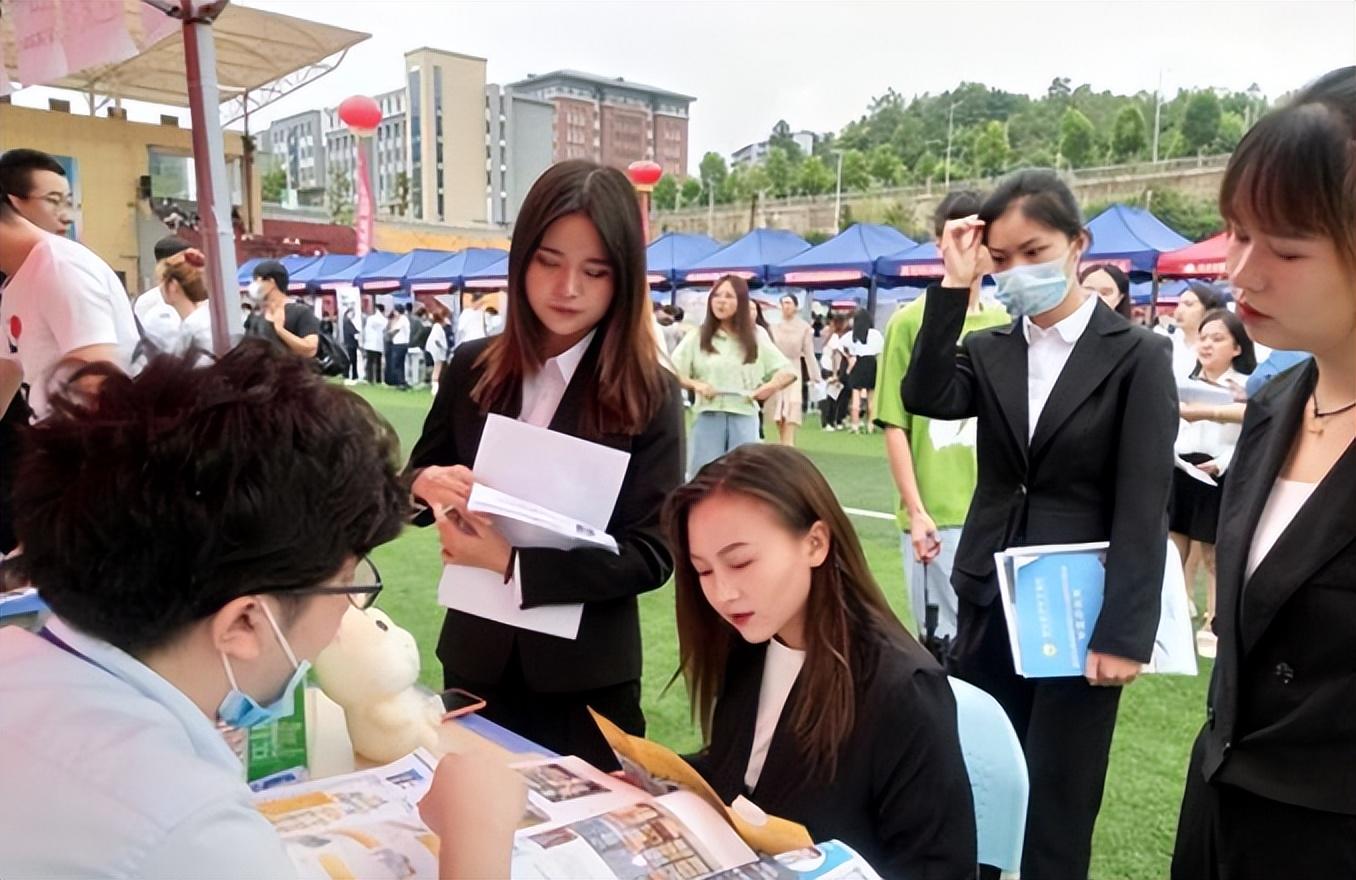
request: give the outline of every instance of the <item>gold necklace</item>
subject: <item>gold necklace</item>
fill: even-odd
[[[1322,436],[1325,426],[1322,420],[1337,415],[1356,409],[1356,401],[1351,402],[1344,406],[1325,412],[1321,411],[1317,400],[1316,391],[1311,393],[1311,400],[1313,408],[1311,423],[1305,427],[1309,433]]]

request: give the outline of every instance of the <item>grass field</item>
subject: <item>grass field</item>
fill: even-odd
[[[1127,689],[1122,702],[1103,807],[1095,836],[1092,875],[1097,880],[1155,880],[1166,877],[1190,744],[1203,719],[1208,661],[1197,678],[1145,677]],[[434,598],[441,563],[434,530],[411,529],[373,555],[386,587],[379,605],[418,639],[423,659],[423,682],[433,688],[441,687],[441,672],[434,650],[443,615]],[[641,619],[645,649],[643,701],[651,738],[678,750],[691,750],[700,740],[689,716],[682,682],[665,689],[676,668],[676,637],[671,586],[641,597]],[[889,512],[896,501],[880,436],[826,434],[813,427],[801,431],[799,445],[816,461],[846,507]],[[910,625],[897,528],[888,520],[857,517],[853,518],[871,566],[896,611]],[[427,391],[399,392],[359,385],[358,389],[396,427],[406,454],[418,436],[431,399]]]

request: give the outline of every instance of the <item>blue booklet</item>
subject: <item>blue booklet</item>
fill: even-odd
[[[1028,678],[1081,676],[1085,673],[1088,644],[1103,604],[1105,580],[1105,551],[1108,544],[1103,543],[1016,548],[995,555],[1000,588],[1016,672]]]

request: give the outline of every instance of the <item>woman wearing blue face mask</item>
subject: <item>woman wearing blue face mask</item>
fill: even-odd
[[[948,222],[940,242],[946,277],[928,293],[924,318],[901,394],[908,411],[939,419],[977,418],[978,483],[954,562],[952,580],[959,598],[959,628],[949,661],[950,671],[992,693],[1003,705],[1025,747],[1031,786],[1022,874],[1042,878],[1087,878],[1093,827],[1100,805],[1121,686],[1131,682],[1152,653],[1165,563],[1168,501],[1178,411],[1168,341],[1130,324],[1076,282],[1079,260],[1090,242],[1072,194],[1051,170],[1025,170],[1003,179],[976,216]],[[1027,679],[1015,674],[995,573],[994,554],[1010,547],[1108,541],[1104,605],[1092,634],[1084,677]],[[971,283],[992,272],[999,300],[1015,318],[1011,325],[961,336]]]
[[[133,380],[105,365],[85,366],[53,400],[52,414],[30,432],[15,488],[15,527],[23,552],[3,565],[35,584],[54,614],[39,634],[8,626],[0,630],[0,830],[0,877],[287,878],[295,873],[274,829],[253,807],[241,766],[217,726],[250,727],[286,716],[312,659],[333,639],[344,614],[374,602],[381,583],[362,556],[399,533],[409,502],[396,473],[397,445],[393,431],[363,400],[317,377],[304,361],[249,339],[220,360],[196,371],[188,361],[157,357]],[[442,764],[422,807],[431,829],[442,837],[444,876],[507,876],[512,832],[522,814],[521,787],[512,773],[450,759]],[[332,491],[335,472],[353,480],[344,493]]]

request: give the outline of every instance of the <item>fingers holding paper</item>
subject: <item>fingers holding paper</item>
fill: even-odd
[[[442,561],[447,565],[459,565],[501,573],[507,570],[512,552],[510,544],[494,527],[488,517],[473,513],[458,510],[434,505],[435,522],[440,536]]]
[[[436,511],[440,509],[452,509],[463,515],[467,514],[467,503],[475,482],[473,472],[464,466],[459,465],[451,467],[430,466],[422,469],[418,474],[411,488],[412,494]]]

